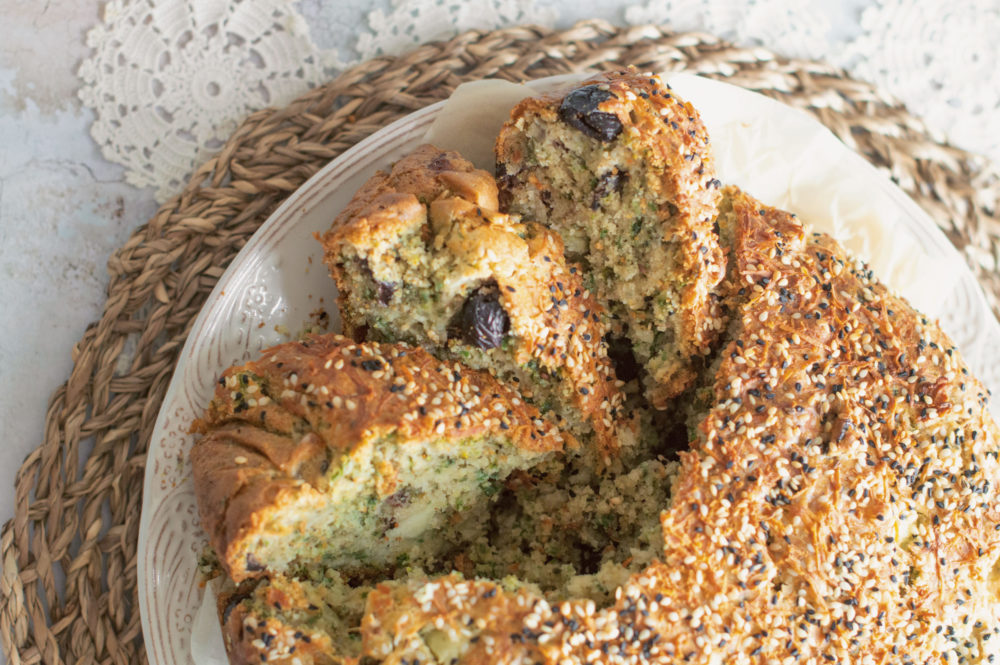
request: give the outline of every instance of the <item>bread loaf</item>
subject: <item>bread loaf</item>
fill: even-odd
[[[220,379],[212,403],[194,428],[201,436],[191,452],[201,522],[227,574],[236,581],[315,562],[349,571],[383,568],[403,557],[433,556],[436,547],[435,530],[462,520],[462,515],[493,494],[508,475],[564,448],[563,436],[507,388],[487,374],[437,360],[423,350],[399,345],[357,344],[340,336],[324,335],[267,349],[259,360],[228,370]]]

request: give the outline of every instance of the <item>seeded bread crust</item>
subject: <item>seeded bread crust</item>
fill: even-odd
[[[583,285],[578,267],[566,264],[561,238],[544,227],[496,212],[496,187],[491,176],[453,154],[425,145],[396,164],[389,175],[381,174],[364,187],[323,238],[325,260],[338,287],[338,303],[346,331],[355,336],[367,331],[395,341],[400,339],[427,346],[434,354],[458,357],[479,351],[455,336],[444,339],[444,326],[461,313],[460,306],[484,284],[495,285],[505,316],[509,317],[509,335],[503,339],[503,352],[521,367],[534,363],[559,386],[559,400],[575,409],[594,437],[605,461],[615,456],[623,440],[634,439],[635,422],[623,410],[622,382],[616,379],[604,339],[603,310]],[[438,293],[430,283],[422,291],[441,299],[436,328],[411,329],[403,322],[411,304],[402,299],[410,282],[426,278],[431,271],[441,279]],[[414,277],[412,255],[400,258],[394,250],[405,233],[422,237],[423,272]],[[351,292],[363,271],[379,284],[375,298]],[[389,330],[372,320],[390,309],[400,313]],[[517,388],[528,398],[537,387],[522,378]],[[581,429],[556,418],[555,423],[567,432],[581,434]],[[458,181],[469,187],[440,186]]]
[[[590,601],[568,601],[553,606],[527,589],[508,592],[493,582],[452,575],[425,582],[380,584],[368,597],[362,628],[362,656],[383,662],[556,663],[992,662],[1000,651],[1000,468],[997,426],[987,412],[987,395],[942,330],[880,284],[865,264],[850,258],[834,240],[820,233],[807,236],[794,217],[741,196],[736,202],[733,338],[723,348],[711,404],[683,461],[671,508],[663,514],[664,557],[621,587],[611,608],[598,608]],[[246,663],[274,660],[264,647],[248,655]]]
[[[517,450],[538,454],[564,449],[563,435],[509,389],[484,372],[470,371],[456,363],[443,363],[421,349],[401,345],[357,344],[339,335],[318,335],[265,350],[261,359],[227,370],[219,380],[214,398],[203,417],[192,428],[201,436],[191,451],[195,491],[202,524],[224,569],[235,582],[260,575],[269,562],[248,566],[255,554],[247,542],[261,535],[262,526],[307,494],[320,501],[329,484],[328,469],[345,466],[355,452],[390,434],[403,445],[436,437],[452,441],[499,433]],[[382,475],[379,493],[388,496],[395,491],[393,476]]]
[[[650,372],[649,398],[660,409],[692,383],[697,359],[708,353],[722,326],[715,291],[725,272],[725,260],[713,227],[720,185],[714,171],[706,130],[695,108],[679,98],[656,76],[640,74],[633,69],[603,74],[563,91],[526,99],[514,108],[496,143],[497,172],[502,210],[531,216],[564,234],[583,236],[587,247],[573,250],[591,262],[591,270],[613,273],[596,277],[594,289],[603,305],[618,318],[618,325],[630,327],[636,354]],[[553,179],[553,166],[537,162],[531,139],[533,128],[568,125],[581,129],[572,135],[583,144],[581,151],[605,151],[598,161],[592,155],[581,168],[589,172],[590,182],[571,186]],[[632,231],[624,227],[597,236],[598,224],[583,228],[580,219],[608,214],[604,207],[618,192],[620,208],[642,206]],[[627,237],[647,227],[660,229],[648,241],[653,245],[642,254],[645,265],[625,266],[610,253],[615,242],[638,243]],[[577,151],[550,137],[537,147],[565,155],[564,168],[570,168]],[[668,334],[669,342],[637,341],[637,332],[652,338],[657,331]],[[582,111],[569,103],[585,91]],[[646,198],[629,198],[641,190]],[[657,299],[666,296],[670,302],[657,304]],[[633,165],[641,165],[643,171],[631,170]],[[625,155],[610,157],[616,149]]]
[[[220,593],[217,602],[225,649],[232,664],[258,665],[263,662],[290,665],[339,665],[358,661],[339,653],[330,635],[321,630],[312,630],[306,627],[290,627],[278,618],[257,616],[247,604],[247,599],[256,596],[258,600],[290,610],[315,611],[316,606],[312,604],[301,585],[294,580],[280,577],[277,585],[268,580],[255,587],[257,581],[249,581],[238,587],[227,589]]]
[[[1000,653],[1000,432],[987,411],[987,395],[942,331],[879,283],[868,269],[827,236],[806,234],[797,219],[730,187],[723,237],[729,269],[712,287],[711,299],[727,306],[725,341],[704,366],[704,402],[663,516],[663,559],[628,579],[607,608],[585,599],[551,603],[527,585],[450,576],[382,582],[368,595],[360,625],[360,654],[338,653],[338,641],[308,621],[314,606],[298,581],[272,576],[254,591],[247,585],[224,593],[219,607],[231,663],[332,664],[631,663],[991,663]],[[392,357],[394,372],[411,360],[391,356],[391,345],[357,345],[331,337],[355,352],[308,353],[314,378],[292,380],[276,364],[266,372],[299,391],[273,408],[248,389],[262,383],[235,369],[223,377],[222,393],[199,426],[215,439],[213,455],[193,456],[197,487],[221,512],[234,510],[230,496],[273,497],[255,489],[280,478],[279,493],[311,483],[328,451],[350,451],[350,440],[302,436],[302,424],[326,422],[309,389],[352,373],[355,393],[367,391],[366,413],[380,423],[392,389],[370,369],[327,372],[326,359]],[[370,240],[383,230],[398,235],[423,216],[466,233],[483,213],[484,233],[528,226],[491,212],[480,177],[453,160],[447,169],[421,169],[410,189],[376,177],[363,200],[330,231],[372,251],[385,244]],[[415,369],[409,375],[417,387],[437,386],[449,406],[456,366],[420,354],[430,380]],[[530,409],[522,420],[521,443],[558,451],[566,442]],[[298,612],[306,619],[284,621],[252,609],[251,597],[289,616]],[[496,385],[497,402],[508,408],[518,399]],[[229,528],[202,517],[218,550],[215,533]],[[489,377],[459,370],[466,381],[492,381]],[[211,494],[219,481],[229,483],[230,493]],[[235,579],[246,579],[256,571],[236,570]],[[472,181],[472,193],[457,190]]]

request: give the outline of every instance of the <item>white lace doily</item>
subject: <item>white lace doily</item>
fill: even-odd
[[[789,57],[819,59],[823,57],[830,27],[826,16],[813,10],[810,3],[784,0],[707,1],[703,0],[651,0],[644,5],[627,8],[624,13],[626,21],[631,25],[652,24],[676,26],[678,30],[696,30],[705,31],[742,45],[762,45]]]
[[[312,44],[305,23],[285,0],[216,0],[160,1],[112,0],[105,5],[103,22],[88,33],[87,42],[95,51],[78,69],[83,82],[79,97],[98,114],[90,131],[107,159],[126,166],[126,180],[135,186],[154,186],[159,202],[178,192],[195,165],[215,153],[248,113],[267,106],[287,104],[306,89],[328,78],[324,66],[336,64]]]
[[[176,192],[195,166],[211,154],[251,110],[285,103],[347,65],[383,54],[400,54],[423,42],[451,37],[462,31],[532,23],[561,28],[583,18],[600,17],[626,24],[658,23],[674,30],[704,30],[745,46],[761,45],[787,56],[822,60],[841,67],[897,97],[929,125],[956,144],[1000,160],[1000,39],[1000,0],[693,0],[649,0],[639,5],[601,0],[302,0],[110,0],[103,22],[87,36],[94,53],[80,67],[82,101],[97,112],[91,132],[107,158],[125,166],[130,184],[155,187],[159,201]]]
[[[550,8],[540,6],[536,0],[484,0],[473,2],[443,2],[439,0],[420,1],[406,0],[393,0],[393,7],[387,12],[377,9],[370,13],[367,20],[370,30],[359,33],[356,48],[359,62],[383,54],[398,54],[430,41],[449,38],[460,32],[473,29],[493,29],[507,25],[518,25],[529,23],[552,25],[558,13]]]
[[[922,2],[911,0],[880,0],[865,10],[861,18],[862,33],[843,54],[839,64],[846,65],[856,77],[877,82],[881,88],[903,101],[911,111],[923,118],[929,127],[941,130],[957,145],[986,154],[1000,162],[1000,39],[1000,3],[996,0],[969,0]]]

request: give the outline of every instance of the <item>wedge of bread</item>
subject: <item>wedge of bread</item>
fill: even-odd
[[[235,581],[315,562],[349,571],[382,568],[404,557],[432,556],[436,551],[435,530],[449,525],[490,496],[513,471],[538,465],[546,456],[564,450],[565,438],[536,411],[488,374],[437,360],[423,350],[399,345],[360,344],[328,334],[267,349],[259,360],[229,370],[220,378],[214,399],[195,429],[201,436],[191,453],[201,521],[226,572]]]
[[[726,269],[714,223],[721,184],[713,170],[706,131],[695,109],[677,97],[661,79],[628,70],[600,75],[569,90],[524,100],[513,110],[496,143],[501,209],[545,224],[563,236],[568,260],[583,262],[588,278],[585,283],[612,316],[611,328],[628,339],[639,362],[646,368],[648,394],[654,406],[663,408],[694,381],[697,363],[709,350],[722,327],[715,290]]]
[[[636,423],[623,409],[622,386],[608,357],[601,308],[585,287],[578,267],[566,263],[560,238],[543,226],[496,212],[496,189],[491,177],[453,154],[424,146],[394,166],[390,175],[376,177],[380,193],[375,197],[364,187],[349,207],[323,238],[325,260],[338,286],[341,316],[349,333],[383,341],[403,341],[426,347],[432,354],[488,371],[513,386],[557,425],[610,461],[620,448],[634,445]]]

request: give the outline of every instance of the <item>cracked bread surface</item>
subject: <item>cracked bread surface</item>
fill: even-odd
[[[234,663],[330,664],[645,663],[899,662],[904,663],[984,663],[1000,656],[1000,459],[997,427],[987,411],[988,396],[941,329],[879,283],[869,269],[825,235],[807,233],[796,218],[729,186],[717,201],[716,232],[728,261],[712,292],[720,316],[719,340],[691,364],[687,392],[676,400],[690,427],[690,447],[673,463],[642,447],[639,456],[600,469],[577,455],[555,452],[475,491],[489,496],[433,532],[435,543],[407,562],[393,557],[365,570],[322,566],[271,573],[224,592],[220,605],[227,648]],[[482,213],[490,232],[525,225],[444,189],[440,197],[415,201],[431,220],[435,201],[446,203],[445,228],[462,228]]]
[[[431,353],[491,372],[512,385],[557,425],[597,450],[608,463],[620,448],[634,446],[636,422],[624,408],[623,392],[607,353],[601,308],[585,286],[579,267],[566,263],[560,237],[543,226],[497,212],[496,186],[485,171],[460,171],[464,183],[476,181],[475,191],[440,190],[434,183],[455,178],[451,170],[437,171],[438,163],[462,170],[472,166],[453,154],[424,145],[393,168],[389,176],[377,178],[380,195],[371,197],[366,186],[358,195],[366,204],[353,203],[323,238],[325,260],[338,286],[338,301],[346,329],[374,340],[404,341],[427,347]]]
[[[997,427],[987,411],[987,395],[942,330],[880,284],[865,264],[850,257],[828,235],[806,234],[791,214],[747,202],[738,206],[733,254],[737,336],[726,343],[712,385],[712,395],[690,450],[683,453],[672,505],[662,516],[664,547],[661,561],[631,577],[605,609],[586,601],[550,603],[524,589],[509,594],[488,581],[450,577],[423,584],[383,584],[369,596],[363,635],[368,654],[391,660],[417,646],[422,631],[444,629],[463,663],[512,662],[599,662],[717,663],[822,662],[991,662],[1000,652],[1000,517],[996,495],[1000,469]]]
[[[565,598],[586,598],[605,606],[621,584],[656,558],[660,548],[659,512],[669,501],[669,486],[678,465],[649,459],[618,475],[606,476],[596,484],[571,480],[567,474],[554,483],[551,479],[522,477],[509,482],[498,502],[468,520],[486,526],[475,539],[457,536],[469,525],[461,525],[441,536],[454,538],[442,556],[384,570],[378,575],[349,579],[332,569],[314,566],[245,583],[239,587],[228,584],[220,594],[219,607],[227,649],[235,662],[291,663],[296,656],[302,663],[357,658],[364,652],[360,629],[368,597],[382,583],[416,587],[453,572],[467,579],[492,579],[508,593],[523,589],[556,603]],[[425,632],[427,642],[405,657],[440,663],[449,643]]]

